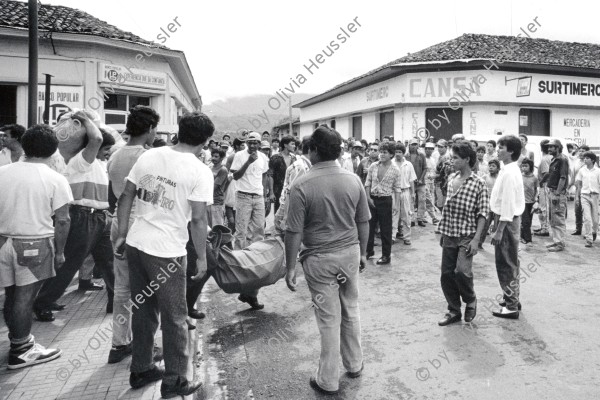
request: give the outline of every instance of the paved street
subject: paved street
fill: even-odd
[[[497,320],[486,309],[500,292],[493,262],[492,246],[487,244],[475,259],[475,286],[479,299],[478,316],[472,325],[460,324],[442,328],[436,325],[445,312],[445,303],[439,284],[440,248],[430,226],[415,229],[412,247],[394,244],[392,266],[376,266],[373,260],[361,277],[362,340],[366,365],[363,377],[355,380],[342,377],[338,399],[453,399],[470,400],[515,398],[524,399],[599,399],[600,336],[598,287],[600,282],[598,267],[599,248],[587,249],[580,238],[569,237],[567,250],[562,253],[546,253],[541,239],[535,238],[535,245],[521,251],[523,313],[518,321]],[[211,279],[200,300],[208,318],[200,323],[190,351],[196,356],[191,371],[206,383],[197,399],[320,399],[308,385],[308,379],[315,370],[319,352],[319,337],[305,281],[299,268],[299,291],[291,294],[283,281],[261,291],[259,299],[266,304],[264,311],[250,311],[232,295],[224,294]],[[0,399],[160,399],[160,383],[140,390],[131,390],[128,383],[130,358],[114,365],[106,364],[110,341],[111,318],[104,313],[106,292],[78,292],[73,284],[62,301],[68,306],[53,323],[34,322],[33,333],[41,344],[63,348],[63,356],[53,362],[15,371],[6,370],[8,346],[6,325],[0,320]]]
[[[566,252],[549,254],[544,248],[547,238],[534,238],[534,246],[521,250],[521,300],[524,308],[518,321],[495,319],[487,309],[497,305],[492,299],[501,293],[494,265],[493,247],[489,244],[476,256],[474,266],[475,286],[479,301],[477,318],[472,325],[462,323],[440,328],[436,322],[443,316],[446,306],[439,283],[441,249],[430,224],[425,228],[415,228],[412,247],[394,244],[392,266],[375,266],[373,258],[365,272],[360,275],[362,338],[366,369],[362,378],[354,380],[345,377],[341,379],[339,399],[556,399],[596,399],[600,397],[600,380],[597,373],[600,366],[600,334],[598,248],[586,249],[580,237],[569,237]],[[203,297],[203,307],[209,317],[203,325],[208,385],[207,399],[313,399],[326,397],[315,394],[308,384],[309,377],[315,372],[319,353],[319,337],[305,280],[301,274],[298,293],[290,292],[283,281],[261,291],[259,299],[266,304],[264,311],[250,311],[232,295],[224,294],[213,281]],[[571,201],[570,208],[568,228],[573,228]]]

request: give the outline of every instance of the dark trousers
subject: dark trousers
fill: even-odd
[[[392,235],[392,196],[377,197],[373,196],[372,197],[375,206],[374,208],[370,207],[371,217],[369,224],[369,237],[367,247],[367,252],[373,252],[374,245],[375,231],[378,224],[379,224],[382,244],[382,257],[391,257]]]
[[[33,319],[32,312],[34,300],[44,281],[39,281],[28,285],[20,286],[13,285],[4,288],[6,296],[3,311],[4,318],[7,326],[9,339],[16,340],[22,340],[30,336]]]
[[[187,313],[187,307],[184,300],[186,293],[186,257],[164,258],[153,256],[141,251],[134,247],[127,246],[127,257],[129,265],[131,300],[128,305],[132,313],[132,353],[131,372],[138,373],[149,370],[154,366],[153,357],[154,338],[159,322],[159,314],[161,323],[165,369],[163,380],[163,385],[173,385],[177,380],[186,378],[189,356],[188,346]]]
[[[575,214],[576,226],[576,230],[581,232],[583,223],[583,209],[581,201],[581,196],[577,199],[579,200],[575,205]]]
[[[461,315],[461,298],[466,305],[476,300],[476,295],[474,289],[472,266],[472,256],[467,256],[467,247],[473,238],[474,235],[459,237],[452,237],[443,235],[441,241],[442,248],[441,275],[440,281],[442,290],[448,304],[448,310],[455,315]]]
[[[481,244],[484,244],[488,234],[491,225],[494,220],[495,216],[495,214],[494,213],[490,211],[487,216],[482,234],[480,241]]]
[[[197,271],[196,262],[198,257],[191,237],[191,233],[189,231],[190,237],[186,245],[187,257],[187,268],[186,273],[187,277],[186,282],[186,301],[188,309],[188,312],[195,309],[195,304],[203,288],[203,287],[210,277],[211,276],[207,273],[198,281],[193,281],[191,278],[196,275]]]
[[[113,251],[110,239],[110,232],[111,222],[103,212],[96,212],[92,213],[76,206],[70,206],[69,211],[71,223],[64,251],[65,261],[63,265],[58,268],[56,276],[45,281],[34,303],[34,308],[40,310],[48,309],[51,303],[56,302],[64,293],[87,256],[91,254],[97,267],[101,270],[108,294],[108,300],[111,304],[114,296],[114,282]]]
[[[532,211],[534,203],[525,203],[525,209],[521,217],[521,237],[524,241],[528,243],[532,241],[531,229],[532,221]]]
[[[227,226],[234,234],[235,230],[235,224],[236,212],[233,207],[226,206],[225,208],[225,212],[227,221]]]
[[[520,289],[519,280],[520,276],[518,255],[519,239],[519,231],[521,216],[516,216],[511,223],[507,224],[503,232],[500,243],[495,245],[495,259],[497,272],[500,285],[503,292],[503,297],[506,303],[506,308],[510,310],[517,310]]]

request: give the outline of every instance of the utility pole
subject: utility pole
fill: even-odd
[[[289,104],[289,134],[293,136],[293,124],[292,105],[292,101],[291,96],[290,96],[288,104]]]
[[[37,0],[28,0],[28,12],[29,16],[28,20],[29,34],[29,57],[28,80],[28,128],[37,123],[37,100],[38,78],[38,9]]]
[[[44,110],[43,115],[43,123],[45,124],[49,124],[50,122],[50,103],[51,83],[51,79],[52,75],[48,74],[43,74],[46,75],[45,86]]]

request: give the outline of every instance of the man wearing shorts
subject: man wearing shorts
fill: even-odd
[[[59,357],[62,351],[58,349],[47,349],[37,343],[31,334],[33,302],[44,280],[55,276],[55,268],[64,262],[64,248],[70,226],[69,205],[73,198],[67,179],[44,164],[57,151],[58,141],[52,129],[46,125],[35,125],[26,131],[22,138],[22,144],[25,154],[24,161],[0,167],[0,219],[0,286],[5,288],[6,300],[3,312],[9,333],[10,345],[8,364],[8,369],[16,369],[50,361]],[[53,227],[52,215],[56,218]]]

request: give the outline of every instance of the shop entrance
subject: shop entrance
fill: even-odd
[[[16,96],[17,88],[16,86],[0,85],[0,126],[11,124],[15,124],[17,121],[17,115],[16,111],[17,100]]]
[[[436,139],[451,139],[454,134],[463,133],[462,108],[457,109],[455,110],[451,108],[428,108],[425,113],[426,121],[427,121],[426,126],[430,136],[432,136]]]
[[[550,110],[542,109],[532,109],[522,108],[519,112],[519,134],[523,133],[527,135],[542,136],[550,136]]]

